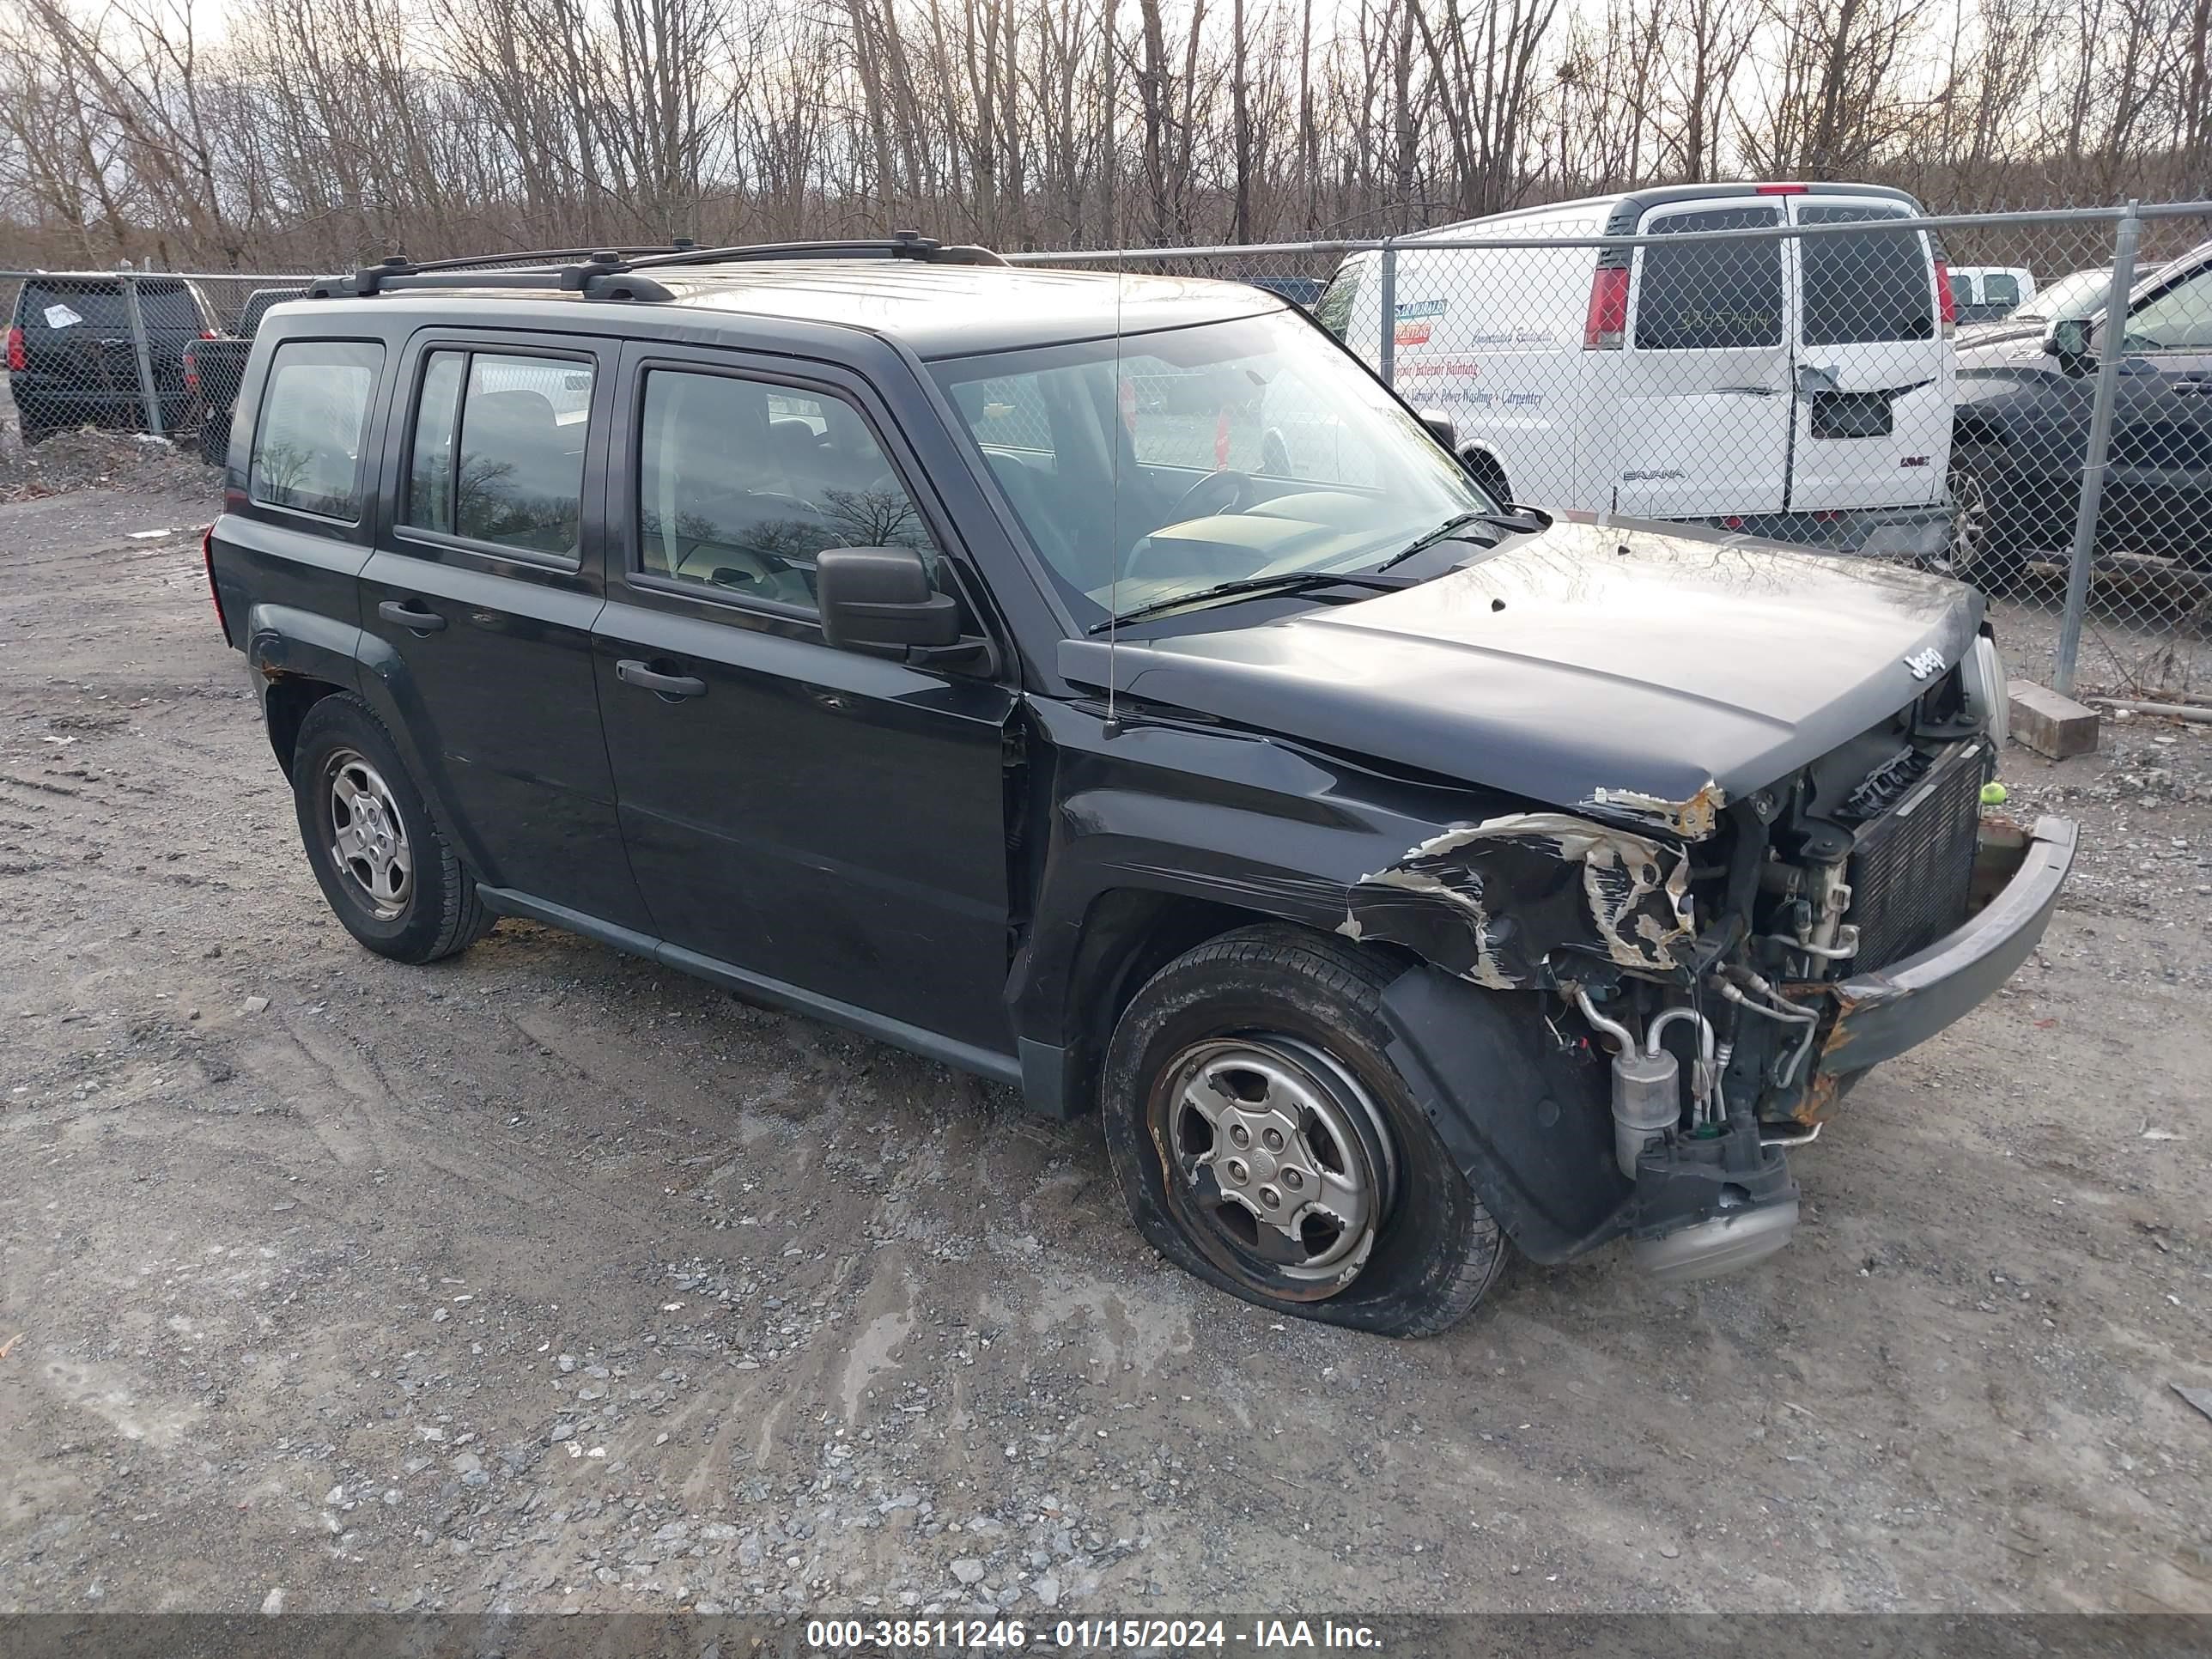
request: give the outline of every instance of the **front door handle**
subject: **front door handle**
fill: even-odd
[[[414,602],[386,600],[379,605],[379,615],[384,621],[420,634],[428,634],[446,629],[447,620],[434,611],[416,606]]]
[[[624,684],[647,690],[671,699],[685,699],[703,696],[708,689],[704,680],[696,677],[661,673],[651,668],[646,662],[635,659],[619,659],[617,665],[617,678]]]
[[[1711,388],[1716,394],[1769,398],[1778,395],[1778,389],[1770,386],[1751,384],[1718,386]]]

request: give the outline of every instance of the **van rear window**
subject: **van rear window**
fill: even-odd
[[[1717,240],[1686,243],[1678,249],[1657,245],[1644,247],[1634,331],[1638,349],[1737,349],[1780,344],[1784,295],[1782,242],[1769,239]],[[1779,223],[1775,208],[1761,205],[1673,214],[1650,222],[1647,232],[1660,234],[1773,228]]]
[[[1936,329],[1930,256],[1919,232],[1868,230],[1863,233],[1837,233],[1802,238],[1803,341],[1810,346],[1934,339]],[[1899,210],[1865,204],[1807,204],[1798,210],[1802,225],[1855,223],[1907,216]]]

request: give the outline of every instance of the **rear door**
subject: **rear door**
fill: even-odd
[[[1787,251],[1778,236],[1656,243],[1636,248],[1632,264],[1631,318],[1624,350],[1583,354],[1597,400],[1593,415],[1610,434],[1603,450],[1613,462],[1609,494],[1619,512],[1658,517],[1697,518],[1767,513],[1784,508],[1789,468],[1791,349]],[[1784,222],[1781,198],[1735,198],[1668,204],[1648,215],[1640,230],[1654,236],[1779,228]],[[1593,468],[1598,486],[1607,487],[1603,468]]]
[[[451,812],[479,878],[634,931],[644,931],[644,912],[623,858],[592,665],[592,624],[602,605],[598,554],[604,486],[603,434],[617,347],[602,341],[528,334],[438,331],[416,335],[400,379],[400,442],[388,445],[386,518],[361,580],[364,654],[398,708],[401,737]]]
[[[1891,198],[1799,193],[1784,198],[1799,226],[1865,225],[1864,230],[1831,231],[1799,239],[1796,259],[1799,286],[1789,507],[1816,511],[1932,505],[1943,500],[1954,393],[1954,345],[1941,326],[1934,252],[1924,232],[1881,229],[1881,222],[1911,217],[1910,206]]]

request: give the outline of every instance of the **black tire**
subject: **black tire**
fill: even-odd
[[[202,460],[210,465],[221,466],[226,464],[229,442],[231,419],[230,412],[210,410],[204,414],[199,428],[199,452]]]
[[[1502,507],[1512,505],[1508,479],[1504,469],[1496,459],[1486,452],[1470,448],[1462,453],[1462,464],[1477,485],[1480,489]]]
[[[42,442],[58,428],[50,414],[36,404],[17,403],[17,412],[20,437],[27,447]]]
[[[1379,994],[1394,975],[1387,963],[1344,941],[1284,925],[1241,929],[1196,947],[1168,964],[1141,988],[1122,1013],[1109,1047],[1101,1086],[1104,1134],[1119,1182],[1139,1231],[1166,1258],[1216,1286],[1270,1310],[1392,1336],[1421,1337],[1445,1331],[1471,1312],[1496,1278],[1505,1256],[1505,1239],[1389,1063]],[[1250,1086],[1232,1086],[1234,1109],[1271,1110],[1277,1098],[1267,1066],[1279,1065],[1287,1102],[1324,1095],[1323,1111],[1353,1123],[1352,1134],[1331,1137],[1326,1117],[1308,1118],[1316,1133],[1285,1149],[1272,1178],[1231,1156],[1231,1134],[1242,1128],[1250,1148],[1251,1121],[1236,1117],[1220,1136],[1218,1164],[1188,1169],[1205,1119],[1191,1101],[1212,1067],[1251,1073]],[[1309,1212],[1302,1237],[1255,1222],[1273,1183],[1287,1189],[1301,1152],[1317,1164],[1364,1177],[1379,1200],[1360,1246],[1331,1261],[1345,1232]],[[1240,1200],[1224,1196],[1240,1168],[1247,1182]],[[1281,1261],[1285,1252],[1315,1251],[1319,1265]]]
[[[426,963],[458,953],[483,936],[495,922],[379,719],[363,702],[350,694],[335,694],[315,702],[299,727],[291,768],[297,817],[308,860],[331,908],[356,940],[373,951],[404,963]],[[381,843],[349,860],[339,848],[341,794],[362,804],[342,816]],[[393,847],[404,852],[408,866],[405,883],[381,879],[397,864],[388,855]]]
[[[2015,510],[2009,504],[2014,490],[2002,465],[2002,452],[1984,444],[1954,445],[1949,464],[1948,483],[1952,503],[1950,562],[1953,574],[1990,594],[2005,592],[2017,582],[2026,565],[2027,550]]]

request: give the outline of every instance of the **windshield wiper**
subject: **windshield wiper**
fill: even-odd
[[[1260,595],[1293,594],[1314,589],[1346,586],[1390,592],[1417,584],[1413,578],[1379,579],[1378,573],[1336,573],[1305,571],[1241,578],[1146,603],[1091,626],[1086,632],[1093,636],[1116,626],[1182,608],[1231,599]]]
[[[1376,566],[1376,572],[1385,571],[1444,541],[1468,538],[1465,532],[1479,525],[1490,525],[1506,531],[1527,533],[1540,530],[1542,525],[1532,519],[1486,510],[1457,514],[1412,541]],[[1498,538],[1476,544],[1494,546]]]

